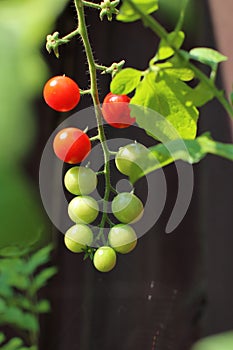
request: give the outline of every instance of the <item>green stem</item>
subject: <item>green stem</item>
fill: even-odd
[[[108,69],[109,67],[104,66],[97,64],[95,64],[97,70],[104,71]]]
[[[77,29],[76,29],[62,38],[61,41],[64,40],[70,40],[74,37],[80,34],[79,31],[78,27]]]
[[[229,116],[233,118],[233,108],[224,96],[223,92],[216,87],[213,83],[212,79],[208,78],[201,70],[188,61],[186,52],[185,56],[182,51],[173,46],[172,41],[168,38],[168,33],[152,16],[144,14],[132,0],[126,0],[135,12],[139,14],[145,26],[149,27],[149,28],[169,45],[183,62],[185,62],[186,66],[194,71],[195,75],[199,80],[204,82],[225,109],[229,115]]]
[[[186,8],[187,8],[189,1],[190,0],[183,0],[181,7],[180,15],[176,26],[175,29],[176,32],[178,32],[182,29],[185,17]]]
[[[107,207],[110,193],[111,189],[110,174],[110,167],[109,163],[110,159],[110,153],[106,142],[106,138],[102,121],[102,113],[100,105],[98,89],[97,82],[97,69],[88,35],[84,12],[84,1],[80,0],[74,0],[75,6],[77,11],[78,19],[78,30],[82,39],[83,44],[85,49],[89,69],[90,77],[90,90],[95,110],[96,120],[97,120],[98,134],[96,138],[100,140],[103,152],[104,158],[105,191],[103,201],[103,213],[100,225],[100,232],[104,242],[103,232],[103,228],[107,219]]]
[[[80,90],[80,94],[83,95],[87,94],[91,94],[91,90],[89,89],[85,90]]]
[[[101,6],[98,4],[97,4],[90,2],[82,0],[82,3],[84,6],[96,9],[101,10]]]

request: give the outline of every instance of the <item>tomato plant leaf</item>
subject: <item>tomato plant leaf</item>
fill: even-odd
[[[138,70],[131,68],[125,68],[118,73],[111,82],[110,89],[112,93],[121,95],[122,94],[127,94],[131,92],[137,87],[140,82],[142,74],[142,72]]]
[[[8,343],[1,348],[3,350],[15,350],[19,349],[20,350],[21,347],[23,343],[22,339],[18,338],[14,338],[10,339]]]
[[[193,79],[194,77],[194,73],[191,69],[185,68],[169,68],[165,69],[165,71],[167,74],[171,75],[175,78],[177,78],[183,81],[189,81]]]
[[[137,107],[130,107],[133,109],[131,116],[136,118],[136,120],[139,126],[156,139],[158,139],[163,142],[165,141],[179,138],[194,139],[196,135],[198,114],[198,111],[192,103],[187,103],[185,95],[192,89],[187,85],[172,75],[162,72],[156,77],[154,73],[147,74],[137,87],[135,95],[131,100],[131,104]],[[143,106],[143,111],[139,108],[137,106]],[[152,113],[154,109],[157,113]]]
[[[24,330],[34,331],[38,331],[39,327],[38,321],[36,317],[28,312],[24,312],[19,308],[15,306],[7,305],[5,302],[5,307],[3,308],[2,306],[1,311],[0,325],[1,324],[9,324],[13,325],[18,328]]]
[[[42,299],[44,300],[40,300],[37,304],[37,305],[34,306],[34,310],[38,313],[46,313],[50,311],[50,304],[48,300]]]
[[[127,22],[132,22],[137,20],[140,19],[140,15],[133,10],[133,9],[127,1],[128,0],[124,0],[119,13],[116,17],[118,21]],[[150,14],[158,9],[158,0],[132,0],[132,4],[133,3],[142,11],[146,14]]]
[[[210,336],[199,340],[196,344],[195,343],[191,349],[192,350],[220,350],[218,349],[225,350],[229,350],[233,349],[233,331],[229,331],[227,332]]]
[[[167,40],[162,39],[160,42],[157,54],[156,55],[156,59],[158,60],[162,60],[166,59],[170,57],[175,53],[174,48],[177,49],[178,49],[182,46],[185,36],[184,32],[182,31],[177,31],[179,32],[173,31],[167,35]],[[173,45],[169,45],[170,42]]]
[[[52,249],[52,245],[48,245],[42,248],[38,251],[33,254],[32,255],[25,266],[25,273],[29,275],[33,274],[37,268],[46,263],[50,260],[50,254]]]
[[[212,92],[205,83],[205,82],[202,81],[186,95],[186,97],[188,101],[190,100],[196,107],[200,107],[202,106],[214,98],[214,94]]]
[[[159,63],[155,64],[155,67],[160,68],[158,69],[166,72],[166,73],[175,77],[183,81],[189,81],[193,79],[195,75],[193,71],[189,68],[183,67],[179,65],[175,65],[177,64],[171,60],[170,60],[163,63]]]
[[[47,281],[56,274],[57,270],[55,267],[49,267],[45,269],[44,269],[40,272],[34,277],[32,282],[30,286],[30,292],[32,295],[36,293],[39,289],[46,285]]]
[[[208,65],[213,69],[215,69],[218,63],[222,62],[227,60],[227,57],[215,50],[210,48],[199,47],[197,48],[193,48],[193,49],[189,51],[190,57],[191,58],[200,62],[204,64]]]
[[[208,154],[208,153],[220,156],[233,161],[233,144],[226,144],[215,141],[211,138],[209,134],[203,134],[194,140],[190,140],[178,139],[159,144],[155,146],[149,148],[150,152],[148,155],[148,159],[147,168],[144,168],[140,174],[133,174],[130,179],[133,183],[134,182],[144,175],[156,170],[178,160],[181,160],[193,164],[198,162]]]
[[[5,337],[6,336],[2,333],[0,333],[0,345],[3,341],[4,343]]]

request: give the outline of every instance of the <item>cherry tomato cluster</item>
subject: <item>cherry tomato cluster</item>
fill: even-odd
[[[96,244],[93,227],[97,227],[93,224],[98,218],[100,209],[98,201],[93,198],[90,194],[95,191],[98,183],[97,175],[90,167],[86,167],[79,164],[86,158],[91,151],[91,141],[85,132],[75,127],[71,127],[60,130],[56,135],[53,142],[53,148],[57,157],[64,162],[75,165],[66,172],[64,179],[64,183],[66,190],[74,196],[68,205],[68,214],[74,225],[69,228],[65,234],[64,242],[67,248],[74,253],[80,253],[93,254],[93,263],[97,270],[104,272],[111,271],[116,264],[117,253],[125,254],[131,252],[135,247],[137,243],[137,236],[135,231],[130,224],[137,222],[143,215],[143,204],[139,198],[133,193],[125,192],[117,193],[111,203],[112,213],[118,223],[110,226],[105,245],[98,244],[97,248],[93,248]],[[44,97],[46,102],[51,108],[61,112],[69,111],[76,107],[80,99],[80,90],[78,86],[72,79],[65,76],[57,76],[52,78],[45,84],[44,91]],[[103,102],[102,109],[103,117],[108,124],[116,128],[124,128],[128,127],[134,123],[135,119],[130,117],[130,110],[129,106],[130,98],[125,95],[115,95],[110,92],[105,98]],[[145,156],[148,151],[146,147],[138,143],[133,143],[119,149],[115,158],[115,163],[118,170],[123,174],[129,176],[133,173],[140,171],[140,164],[145,161]]]

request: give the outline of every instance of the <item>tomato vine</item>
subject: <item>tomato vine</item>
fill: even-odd
[[[92,197],[87,196],[97,185],[91,186],[92,190],[81,193],[80,187],[74,181],[82,181],[77,178],[81,168],[70,169],[71,173],[65,177],[66,188],[72,193],[78,195],[70,202],[68,210],[70,218],[77,224],[67,231],[65,240],[66,244],[72,251],[83,252],[93,260],[96,268],[104,272],[111,270],[116,264],[116,252],[125,253],[131,251],[136,245],[135,239],[131,242],[126,241],[117,235],[136,237],[133,229],[128,225],[143,214],[143,203],[132,193],[118,193],[111,184],[110,171],[110,155],[115,154],[116,168],[123,174],[128,175],[132,184],[148,173],[180,159],[192,164],[199,161],[208,153],[216,154],[233,160],[233,145],[219,143],[211,139],[210,135],[206,134],[197,137],[197,125],[200,107],[216,97],[231,117],[233,117],[233,106],[225,97],[223,91],[219,90],[215,84],[218,65],[227,58],[215,50],[208,48],[194,48],[188,52],[182,49],[185,34],[182,30],[188,0],[183,0],[179,19],[173,32],[168,33],[165,29],[151,14],[159,8],[158,0],[146,0],[142,2],[138,0],[124,0],[118,10],[119,0],[105,0],[98,4],[93,2],[81,0],[74,0],[78,22],[75,30],[60,39],[58,31],[48,36],[46,47],[49,52],[53,52],[59,59],[59,46],[67,43],[76,36],[80,37],[85,50],[90,78],[90,86],[85,90],[79,89],[78,95],[90,94],[92,98],[96,119],[98,133],[89,140],[87,136],[88,142],[99,141],[102,148],[104,159],[104,169],[96,174],[105,176],[105,188],[102,203],[102,212],[99,227],[99,232],[94,239],[97,249],[91,248],[92,233],[85,225],[94,221],[98,214],[98,204]],[[85,7],[90,7],[98,11],[101,21],[106,17],[110,22],[115,15],[117,20],[124,22],[131,22],[139,19],[161,39],[155,54],[148,63],[148,68],[144,71],[129,67],[124,68],[125,61],[115,62],[108,67],[96,63],[89,38],[85,16]],[[117,128],[125,128],[135,123],[160,143],[148,149],[143,145],[135,143],[126,146],[116,151],[109,151],[103,123],[104,119],[111,126]],[[74,161],[70,154],[78,151],[79,140],[69,140],[63,146],[64,138],[60,141],[64,155],[59,153],[60,143],[54,149],[59,158],[66,162],[73,164],[81,162],[90,152],[91,146],[86,150],[81,158]],[[109,93],[105,98],[101,108],[97,79],[98,71],[102,74],[111,74],[112,80]],[[114,224],[108,214],[108,204],[111,192],[115,195],[112,204],[112,211],[119,224]],[[198,61],[210,67],[211,71],[209,76],[203,73],[193,62]],[[88,244],[72,243],[72,239],[83,236],[83,232],[88,232]],[[199,83],[192,89],[187,83],[195,77]],[[107,223],[111,228],[107,239],[104,234],[104,228]],[[70,151],[67,145],[74,141]],[[120,248],[116,247],[114,242],[119,242]],[[132,93],[132,98],[127,97],[128,93]],[[76,106],[72,103],[72,108],[63,110],[70,110]],[[85,132],[80,131],[84,136]]]

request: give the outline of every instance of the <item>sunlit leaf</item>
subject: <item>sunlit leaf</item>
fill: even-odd
[[[200,107],[204,105],[208,102],[214,98],[214,94],[204,82],[200,82],[197,86],[190,91],[186,96],[187,100],[192,102],[195,106]]]
[[[127,94],[131,92],[137,87],[140,82],[142,74],[142,72],[138,70],[131,68],[125,68],[120,71],[114,78],[111,83],[110,88],[112,93],[117,94]]]
[[[143,80],[137,87],[135,95],[131,100],[133,110],[131,114],[136,120],[139,126],[147,131],[153,137],[162,141],[180,138],[193,139],[196,135],[197,127],[198,111],[192,103],[188,103],[185,96],[191,89],[189,86],[173,76],[163,72],[163,73],[156,77],[154,73],[147,74]],[[144,108],[143,112],[137,107],[134,108],[133,105],[140,106]],[[155,110],[157,113],[150,112]]]
[[[140,17],[133,9],[130,5],[127,0],[124,0],[122,5],[120,8],[120,13],[116,16],[117,20],[124,22],[132,22],[138,20]],[[158,0],[132,0],[132,4],[133,3],[145,14],[150,14],[158,9]]]
[[[208,153],[220,156],[233,161],[233,144],[226,144],[215,141],[207,134],[203,134],[194,140],[187,140],[179,139],[170,141],[165,143],[161,143],[153,147],[149,148],[150,152],[148,155],[148,165],[146,169],[143,169],[143,173],[139,174],[133,174],[130,181],[135,182],[139,178],[143,176],[148,173],[172,163],[178,160],[182,160],[191,164],[198,162],[205,157]]]
[[[215,50],[210,48],[198,47],[198,48],[191,49],[189,53],[191,58],[210,66],[213,69],[215,69],[216,65],[219,63],[227,60],[227,57]]]
[[[167,37],[168,40],[163,40],[163,38],[160,42],[157,54],[156,53],[157,60],[162,60],[166,59],[170,57],[174,54],[174,49],[178,49],[182,46],[185,36],[184,32],[181,31],[177,32],[175,31],[168,34]]]

